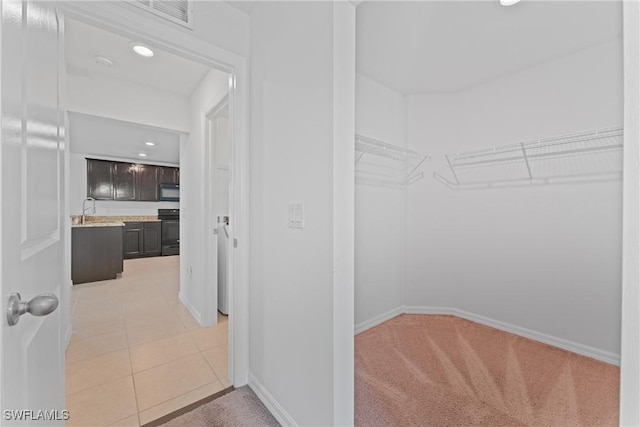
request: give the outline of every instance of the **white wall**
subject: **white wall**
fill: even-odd
[[[69,74],[67,78],[68,90],[68,110],[88,114],[186,132],[190,131],[189,124],[189,103],[188,97],[150,87],[116,79],[112,79],[100,76],[84,76]]]
[[[621,181],[480,190],[452,191],[430,178],[411,185],[408,195],[408,250],[406,303],[413,306],[452,307],[597,349],[615,356],[620,352],[621,242]],[[622,83],[622,42],[616,39],[460,93],[437,95],[409,95],[409,148],[426,152],[438,159],[444,154],[467,149],[482,148],[575,132],[622,125],[623,88]]]
[[[249,53],[249,15],[231,6],[226,1],[194,1],[194,28],[187,28],[181,25],[173,23],[144,9],[121,2],[102,1],[88,2],[64,1],[59,5],[65,15],[77,19],[90,22],[94,25],[104,29],[121,28],[130,33],[132,38],[158,45],[164,44],[168,40],[173,40],[179,43],[192,39],[191,48],[197,52],[201,46],[197,46],[199,41],[205,42],[208,48],[213,48],[226,54],[218,56],[218,60],[228,56],[227,52],[246,57]]]
[[[231,6],[223,1],[194,1],[194,30],[182,30],[210,43],[234,53],[245,56],[249,56],[249,18],[247,14]]]
[[[250,383],[262,397],[268,396],[281,421],[305,425],[353,424],[353,404],[352,400],[353,364],[352,267],[352,245],[339,239],[348,239],[353,232],[353,208],[348,206],[353,190],[353,100],[355,69],[355,15],[352,4],[326,2],[258,2],[251,16],[251,218],[250,343]],[[289,203],[303,203],[305,211],[305,229],[294,229],[286,226]],[[344,291],[344,308],[334,301],[334,296]],[[346,340],[335,345],[336,329],[345,334]],[[334,259],[339,252],[335,245],[344,247],[344,259]],[[336,186],[345,190],[344,201],[334,199],[339,195]],[[334,158],[336,144],[345,150]],[[345,231],[335,236],[334,231],[342,225]]]
[[[181,178],[181,257],[180,262],[181,266],[180,297],[198,320],[206,326],[216,323],[215,308],[217,304],[217,287],[212,283],[205,282],[208,268],[215,264],[216,256],[210,252],[214,242],[213,228],[216,219],[214,215],[208,215],[209,197],[213,192],[207,184],[209,175],[208,151],[205,136],[205,115],[215,106],[214,99],[220,101],[228,94],[229,86],[228,74],[212,69],[203,79],[194,91],[190,99],[189,112],[191,133],[181,144],[180,156]],[[211,230],[211,233],[204,233],[204,230]],[[213,311],[204,307],[214,307]]]
[[[399,308],[403,305],[404,272],[405,208],[406,190],[360,185],[356,185],[355,257],[355,318],[356,328],[379,316]],[[356,79],[356,133],[394,145],[406,147],[407,119],[407,98],[400,94],[358,73]]]
[[[69,202],[72,215],[78,214],[82,214],[82,204],[87,195],[87,169],[86,158],[102,159],[118,161],[133,162],[129,159],[122,159],[89,154],[77,153],[70,153],[69,158],[69,172],[70,176],[69,185]],[[154,202],[132,201],[99,201],[95,201],[96,211],[95,215],[115,216],[138,215],[157,215],[157,209],[173,209],[181,207],[178,202]],[[177,167],[178,165],[163,163],[153,163],[160,165]],[[91,214],[88,210],[87,214]]]

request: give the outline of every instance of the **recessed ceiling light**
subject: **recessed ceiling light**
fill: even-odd
[[[500,4],[504,6],[510,6],[515,4],[519,2],[521,0],[500,0]]]
[[[141,43],[135,42],[131,42],[130,45],[134,52],[139,55],[148,58],[153,56],[154,54],[153,50],[149,47]]]
[[[138,156],[142,157],[146,157],[148,155],[144,153],[138,153]]]
[[[144,143],[146,144],[144,145],[151,146],[155,146],[155,143],[150,141],[148,141]]]
[[[113,61],[109,58],[104,56],[98,55],[94,57],[94,62],[98,65],[103,66],[108,68],[114,65]]]

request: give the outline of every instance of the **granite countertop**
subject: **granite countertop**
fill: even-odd
[[[124,222],[121,222],[113,221],[111,222],[85,222],[85,224],[72,224],[72,228],[99,227],[124,227]]]
[[[144,215],[114,216],[108,216],[86,215],[85,218],[85,224],[80,224],[81,215],[71,215],[72,223],[72,227],[97,227],[124,226],[126,222],[159,222],[162,221],[155,216]]]

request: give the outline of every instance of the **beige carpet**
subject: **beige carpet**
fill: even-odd
[[[162,425],[168,427],[203,427],[207,426],[214,427],[263,427],[280,426],[280,425],[253,392],[249,387],[242,387],[197,408],[192,411],[173,419]]]
[[[356,374],[355,422],[359,426],[576,426],[618,426],[619,368],[599,361],[451,316],[402,315],[358,335],[355,340]]]

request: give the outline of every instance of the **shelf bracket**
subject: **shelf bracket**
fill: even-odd
[[[456,174],[453,166],[450,160],[449,155],[445,155],[445,157],[450,168],[452,173],[455,180],[456,185],[460,184],[459,180]]]
[[[533,177],[530,166],[528,158],[525,147],[524,148],[524,143],[521,143],[520,145],[522,150],[523,156],[525,162],[529,177],[529,179],[533,179]]]

